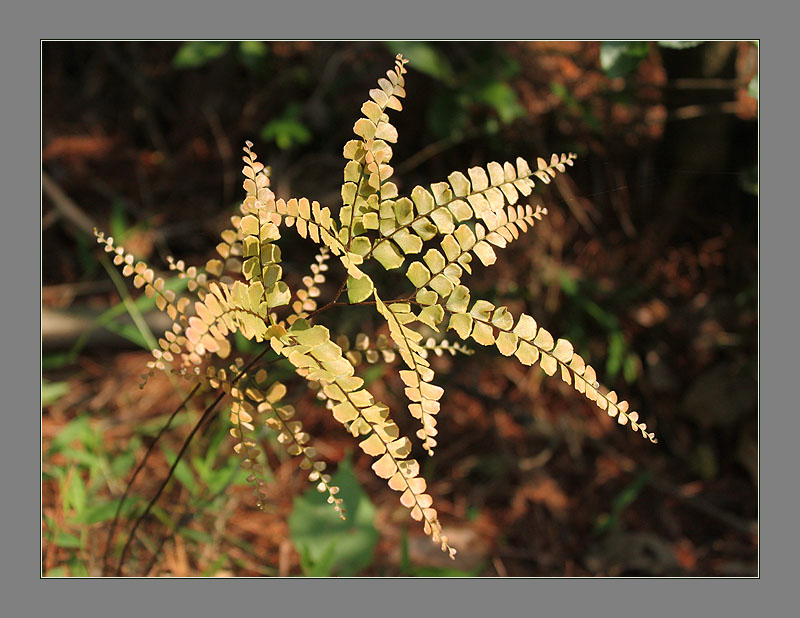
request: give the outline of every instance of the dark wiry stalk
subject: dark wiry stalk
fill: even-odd
[[[106,572],[111,545],[116,529],[123,504],[139,473],[143,468],[156,444],[169,427],[176,416],[188,403],[196,393],[202,384],[198,383],[170,416],[166,423],[160,430],[155,438],[147,450],[143,458],[137,467],[128,483],[122,496],[119,501],[116,511],[108,536],[103,561],[102,574]]]
[[[116,571],[116,576],[121,576],[122,567],[124,563],[125,558],[135,536],[136,531],[141,523],[148,514],[165,489],[174,472],[195,435],[208,418],[225,395],[223,391],[216,398],[206,409],[185,440],[181,448],[166,477],[144,511],[138,516],[131,531],[123,549]],[[272,348],[266,347],[263,351],[244,367],[231,382],[231,385],[235,385],[242,376]]]
[[[128,550],[135,536],[136,531],[143,520],[148,514],[162,493],[172,476],[183,455],[187,449],[193,438],[201,426],[211,415],[213,411],[226,394],[222,392],[217,397],[211,405],[206,409],[201,417],[185,440],[177,456],[166,477],[153,497],[148,504],[146,508],[137,518],[125,544],[116,571],[116,576],[121,576],[122,566]]]

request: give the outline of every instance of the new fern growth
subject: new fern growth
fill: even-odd
[[[203,270],[170,259],[170,268],[189,280],[187,298],[165,288],[165,281],[101,233],[96,237],[123,270],[174,322],[159,340],[148,368],[176,372],[231,396],[230,431],[262,508],[267,494],[261,475],[256,427],[265,424],[276,431],[280,441],[343,518],[344,506],[294,406],[284,402],[288,388],[271,377],[264,364],[244,372],[241,358],[218,366],[213,358],[226,359],[231,355],[230,334],[238,332],[247,339],[266,343],[315,389],[332,414],[374,460],[372,470],[400,495],[400,501],[435,543],[454,557],[416,459],[410,458],[413,441],[399,432],[389,407],[375,398],[355,371],[360,362],[392,362],[397,354],[405,367],[399,371],[408,401],[408,411],[418,422],[417,438],[430,456],[435,452],[442,388],[436,384],[428,353],[467,351],[461,344],[425,339],[421,327],[447,332],[484,346],[496,346],[500,353],[559,376],[607,413],[651,441],[657,441],[627,403],[598,385],[595,372],[565,339],[556,339],[527,314],[516,316],[486,300],[474,299],[461,278],[472,271],[475,258],[486,267],[494,264],[497,252],[536,224],[548,211],[519,202],[530,195],[536,182],[547,183],[575,161],[575,154],[554,154],[547,160],[538,158],[533,169],[524,159],[451,173],[445,181],[414,188],[409,196],[399,197],[390,162],[398,133],[389,120],[388,110],[401,111],[407,60],[398,55],[395,64],[371,91],[353,128],[356,138],[346,143],[342,204],[332,208],[308,199],[279,199],[272,193],[268,172],[248,143],[244,148],[244,201],[216,248],[220,258],[209,260]],[[346,290],[347,304],[371,305],[387,324],[389,336],[381,335],[373,343],[362,333],[353,343],[319,323],[324,310],[339,304]],[[301,288],[293,290],[285,283],[279,244],[283,231],[291,228],[320,247]],[[410,283],[408,294],[400,296],[379,288],[365,270],[370,263],[401,272]],[[320,308],[317,301],[333,255],[347,271],[335,296]]]

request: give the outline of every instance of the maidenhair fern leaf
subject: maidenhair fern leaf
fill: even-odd
[[[362,363],[393,362],[398,354],[405,367],[399,370],[410,413],[420,424],[416,434],[427,453],[433,455],[444,389],[436,384],[428,353],[471,353],[464,345],[422,335],[424,330],[455,335],[483,346],[496,346],[500,354],[528,366],[538,364],[547,375],[558,375],[621,424],[627,424],[655,443],[655,437],[624,400],[597,384],[595,370],[582,359],[567,340],[556,339],[525,312],[516,317],[506,308],[472,296],[463,279],[479,263],[486,268],[497,261],[497,252],[534,226],[548,210],[522,202],[540,182],[545,184],[574,163],[575,154],[554,154],[531,165],[522,158],[451,173],[446,180],[412,188],[408,196],[399,196],[390,163],[398,133],[390,121],[389,110],[400,111],[405,93],[406,60],[398,55],[393,66],[371,91],[352,130],[357,138],[345,143],[341,204],[324,205],[305,198],[277,199],[270,188],[269,169],[259,162],[250,142],[244,146],[244,200],[216,248],[219,256],[208,261],[203,270],[169,258],[169,268],[188,281],[188,297],[178,297],[155,272],[97,231],[97,239],[125,274],[174,321],[158,342],[149,369],[172,370],[221,390],[231,398],[231,433],[262,508],[270,493],[260,475],[258,427],[270,426],[288,453],[299,458],[301,467],[342,517],[344,506],[299,417],[301,410],[284,401],[289,391],[283,383],[270,379],[264,366],[246,366],[241,358],[218,369],[212,356],[225,359],[231,352],[229,336],[237,332],[256,342],[267,342],[274,352],[315,390],[333,416],[355,439],[363,452],[374,459],[371,469],[400,495],[400,503],[442,549],[453,554],[416,459],[410,458],[414,445],[393,420],[388,406],[376,400],[356,371]],[[353,343],[343,334],[334,335],[319,321],[324,310],[348,304],[338,301],[346,290],[349,304],[372,305],[389,332],[373,339],[360,332]],[[292,289],[284,275],[279,241],[285,228],[318,245],[318,252],[299,287]],[[388,271],[400,270],[411,287],[403,295],[385,289],[373,263]],[[345,271],[331,300],[318,305],[328,279],[330,255],[337,256]]]

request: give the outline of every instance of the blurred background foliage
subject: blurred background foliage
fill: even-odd
[[[240,147],[247,138],[273,173],[273,188],[279,196],[304,195],[335,207],[339,203],[343,147],[369,90],[399,51],[410,59],[404,111],[392,117],[400,136],[393,161],[401,194],[474,165],[573,151],[580,155],[576,166],[537,195],[551,213],[536,229],[508,247],[490,272],[478,268],[470,283],[483,297],[533,315],[551,331],[566,336],[602,371],[601,381],[627,395],[662,440],[657,448],[632,440],[557,383],[479,348],[474,356],[434,359],[445,395],[439,454],[423,469],[461,561],[445,564],[358,455],[347,461],[348,436],[307,396],[295,401],[323,456],[338,467],[353,500],[353,520],[342,524],[320,506],[292,460],[270,452],[265,463],[273,476],[272,508],[258,513],[229,444],[223,412],[198,438],[139,536],[127,568],[132,575],[754,575],[757,571],[758,44],[746,41],[467,42],[195,41],[190,42],[45,42],[42,48],[43,574],[99,575],[108,527],[132,469],[180,399],[186,385],[158,375],[143,392],[136,388],[148,354],[141,346],[163,327],[147,298],[131,298],[123,284],[107,275],[88,231],[93,223],[124,240],[126,248],[164,270],[168,254],[202,265],[240,198]],[[121,515],[126,522],[149,501],[202,406],[179,413]],[[289,276],[300,281],[311,246],[289,235],[281,241]],[[403,387],[374,366],[370,378],[377,395],[400,411]],[[340,326],[352,334],[375,323],[368,312]],[[252,353],[252,343],[239,341],[240,353]]]

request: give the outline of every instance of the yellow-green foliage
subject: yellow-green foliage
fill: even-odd
[[[413,519],[423,522],[425,532],[453,557],[455,553],[443,531],[417,460],[410,458],[412,440],[401,434],[388,406],[374,398],[354,369],[360,362],[391,362],[397,353],[406,368],[399,371],[408,401],[408,411],[420,423],[416,436],[430,456],[436,447],[437,421],[443,389],[435,384],[428,352],[464,351],[464,346],[424,339],[421,327],[450,332],[485,346],[495,345],[503,356],[515,356],[524,366],[537,363],[547,375],[558,375],[609,414],[655,443],[655,437],[615,393],[600,389],[594,369],[579,356],[568,341],[555,338],[529,315],[514,316],[506,308],[472,296],[462,277],[473,270],[473,256],[486,267],[495,263],[497,251],[534,226],[547,210],[518,203],[530,195],[536,182],[546,183],[573,163],[575,154],[554,154],[547,160],[538,158],[533,169],[524,159],[451,173],[445,181],[414,188],[408,197],[400,197],[392,179],[392,144],[399,138],[386,112],[403,109],[405,60],[399,55],[394,66],[370,93],[353,128],[357,138],[346,143],[342,205],[323,206],[307,199],[275,199],[265,165],[258,161],[249,141],[244,149],[244,202],[216,249],[221,258],[208,261],[203,272],[170,259],[170,267],[189,280],[190,300],[165,289],[163,279],[99,232],[98,239],[137,288],[142,288],[175,323],[160,339],[149,369],[170,369],[223,390],[231,397],[231,432],[262,507],[266,494],[257,461],[256,425],[264,423],[278,432],[278,437],[343,518],[343,505],[292,405],[281,403],[288,390],[259,366],[237,379],[244,364],[240,359],[220,368],[213,364],[212,355],[224,359],[230,355],[229,335],[237,331],[249,340],[267,343],[316,389],[333,415],[375,460],[371,468],[397,492]],[[346,337],[332,338],[330,330],[317,322],[320,285],[325,282],[331,255],[337,257],[346,271],[332,306],[345,293],[350,304],[372,305],[387,323],[390,339],[382,334],[371,346],[368,336],[360,334],[352,347]],[[300,289],[292,291],[283,279],[279,241],[283,230],[293,227],[300,236],[316,242],[320,249]],[[372,261],[388,270],[401,269],[412,286],[407,295],[389,300],[390,292],[379,289],[363,268]]]

